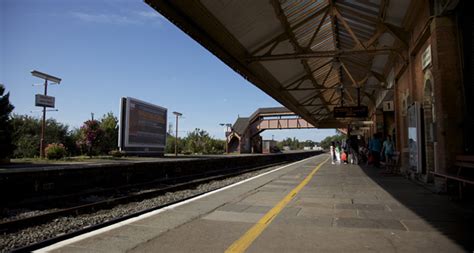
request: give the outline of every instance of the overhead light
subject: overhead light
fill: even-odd
[[[57,77],[44,73],[41,72],[36,70],[32,70],[34,71],[31,71],[31,74],[36,77],[50,81],[54,83],[55,83],[59,84],[61,81],[61,79]]]
[[[355,121],[351,122],[351,125],[372,125],[375,123],[372,121]]]

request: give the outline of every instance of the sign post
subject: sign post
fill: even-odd
[[[45,129],[46,111],[46,107],[50,107],[54,108],[55,101],[55,97],[47,96],[48,80],[54,83],[58,84],[62,81],[60,80],[62,79],[34,70],[30,72],[34,76],[39,78],[44,79],[44,95],[37,94],[35,100],[36,107],[37,106],[42,106],[43,108],[42,122],[41,127],[40,150],[40,157],[43,158],[45,157],[44,150],[45,146],[44,137]]]

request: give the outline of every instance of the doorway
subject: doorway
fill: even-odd
[[[434,105],[433,79],[430,71],[428,70],[425,74],[425,78],[423,98],[422,113],[423,116],[422,121],[422,125],[424,141],[424,146],[423,155],[424,159],[423,164],[423,174],[428,174],[430,172],[435,170],[435,152],[434,148],[436,140],[435,108]]]

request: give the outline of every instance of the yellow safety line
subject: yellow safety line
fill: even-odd
[[[232,244],[225,252],[244,252],[252,243],[266,228],[283,209],[302,189],[308,183],[323,164],[327,162],[330,159],[328,158],[321,163],[296,187],[268,212],[251,228],[239,239]]]

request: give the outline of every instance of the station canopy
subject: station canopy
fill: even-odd
[[[346,127],[350,120],[332,117],[334,106],[357,106],[358,102],[370,108],[377,106],[377,98],[386,94],[392,87],[387,78],[387,64],[397,57],[404,57],[403,53],[407,47],[407,33],[402,28],[405,15],[410,4],[410,0],[282,0],[202,0],[198,1],[178,0],[144,0],[152,7],[205,47],[238,73],[282,104],[318,128]]]

